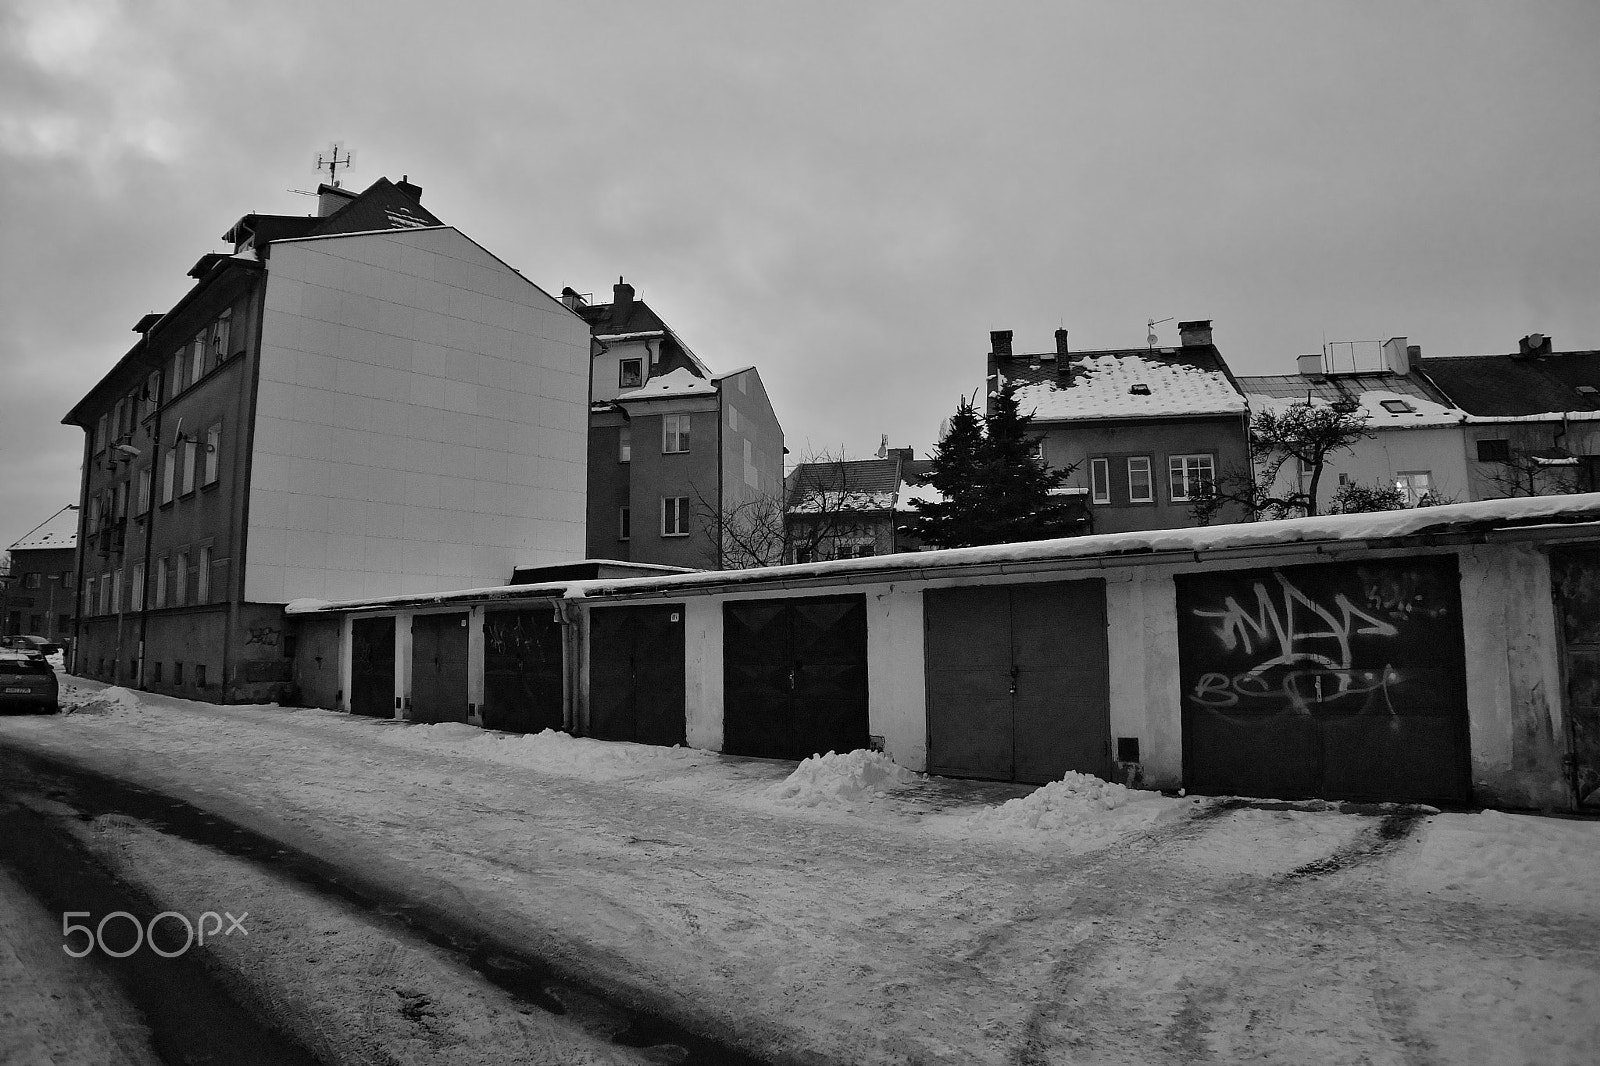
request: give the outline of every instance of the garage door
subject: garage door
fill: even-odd
[[[411,721],[431,723],[467,721],[469,711],[467,679],[468,617],[466,613],[414,616],[412,623],[412,644]]]
[[[352,650],[351,709],[353,713],[380,718],[393,718],[395,713],[395,619],[391,617],[357,619],[352,622]]]
[[[1309,797],[1460,803],[1469,797],[1469,763],[1459,579],[1454,556],[1189,575],[1177,577],[1185,783],[1192,791],[1283,798]]]
[[[1104,582],[1077,582],[928,590],[924,597],[925,609],[930,771],[938,774],[1040,783],[1057,779],[1069,770],[1105,776],[1109,770],[1109,678]]]
[[[1552,571],[1562,627],[1563,659],[1572,785],[1577,802],[1581,807],[1600,808],[1600,551],[1592,550],[1558,552],[1552,556]]]
[[[550,606],[525,610],[489,611],[484,614],[484,688],[483,725],[488,728],[529,733],[564,728],[563,651],[562,628]]]
[[[738,602],[724,604],[724,750],[732,754],[794,759],[831,751],[844,752],[868,746],[866,618],[864,596],[848,596]]]
[[[596,608],[590,613],[590,642],[589,735],[602,739],[665,745],[685,744],[685,648],[682,604],[658,605]]]

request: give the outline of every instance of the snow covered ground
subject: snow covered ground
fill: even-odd
[[[1175,1062],[1590,1063],[1600,1048],[1600,822],[1505,814],[1347,814],[1318,803],[1268,808],[1137,792],[1076,775],[1039,789],[925,778],[863,751],[789,763],[570,738],[497,734],[457,725],[409,726],[308,709],[215,707],[63,678],[63,717],[0,719],[0,744],[68,758],[189,800],[248,827],[459,913],[568,974],[616,991],[620,998],[766,1056],[857,1063]],[[102,818],[82,831],[129,876],[198,908],[218,890],[266,892],[259,919],[286,944],[334,919],[254,884],[247,864],[164,838],[137,823]],[[422,1019],[436,1031],[418,1036],[414,1009],[371,1031],[394,1061],[444,1061],[443,1047],[512,1047],[516,1013],[439,960],[408,960],[409,989],[439,989]],[[264,988],[349,988],[370,1008],[398,982],[370,980],[376,934],[353,931],[347,915],[322,952],[229,945],[229,963]],[[334,1029],[349,1001],[306,995],[284,1007],[301,1027]]]

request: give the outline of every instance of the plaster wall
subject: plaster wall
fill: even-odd
[[[257,601],[409,594],[504,583],[514,567],[569,561],[583,553],[589,350],[589,332],[583,320],[452,228],[390,231],[274,244],[266,289],[250,487],[245,597]]]
[[[1375,430],[1373,438],[1356,441],[1349,451],[1330,456],[1325,466],[1318,493],[1319,510],[1326,512],[1338,488],[1341,474],[1362,485],[1393,484],[1396,476],[1404,472],[1429,472],[1435,492],[1461,503],[1475,498],[1466,455],[1466,444],[1461,426],[1447,426],[1439,428]],[[1283,477],[1293,477],[1292,464],[1284,464]]]

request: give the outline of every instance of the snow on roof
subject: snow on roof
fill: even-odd
[[[896,500],[896,509],[914,508],[919,504],[925,502],[944,503],[945,495],[931,484],[921,483],[902,482]]]
[[[1025,570],[1052,563],[1093,567],[1138,565],[1220,552],[1251,552],[1262,557],[1276,550],[1410,538],[1480,534],[1532,526],[1585,526],[1584,533],[1600,538],[1600,493],[1495,500],[1394,511],[1105,534],[1018,543],[906,553],[746,570],[710,571],[660,577],[602,579],[527,586],[508,586],[378,600],[344,601],[311,608],[290,605],[289,614],[512,598],[567,598],[687,594],[738,586],[879,582],[975,567],[1004,569],[1017,563]]]
[[[788,510],[792,514],[816,514],[820,513],[886,511],[895,506],[896,495],[895,491],[841,491],[836,489],[820,488],[809,489],[803,487],[797,490]]]
[[[77,505],[68,505],[10,546],[10,550],[50,549],[75,548],[77,544],[78,510]]]
[[[1021,411],[1041,420],[1142,418],[1242,413],[1246,408],[1244,398],[1232,384],[1219,359],[1208,350],[1184,349],[1138,350],[1074,353],[1070,358],[1072,379],[1065,385],[1059,379],[1053,356],[1034,365],[1020,365],[1014,360],[1000,365],[1001,379],[1021,383],[1017,393]]]
[[[713,395],[718,391],[713,384],[694,374],[687,368],[680,367],[665,375],[650,379],[643,387],[625,392],[615,396],[613,402],[625,402],[689,396]]]
[[[1354,399],[1366,415],[1370,429],[1429,428],[1462,424],[1466,412],[1449,404],[1442,395],[1405,376],[1374,373],[1342,376],[1318,380],[1302,375],[1280,375],[1260,377],[1242,377],[1238,380],[1252,411],[1280,410],[1309,399],[1313,405],[1328,405],[1339,399]]]

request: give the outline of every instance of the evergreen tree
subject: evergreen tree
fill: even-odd
[[[1038,438],[1028,432],[1033,415],[1020,413],[1015,383],[1008,383],[993,397],[992,414],[981,420],[971,404],[963,400],[937,448],[927,480],[944,495],[944,501],[920,504],[910,529],[924,544],[939,548],[1026,541],[1073,535],[1080,532],[1081,501],[1050,494],[1065,482],[1072,469],[1051,471],[1033,455]]]

